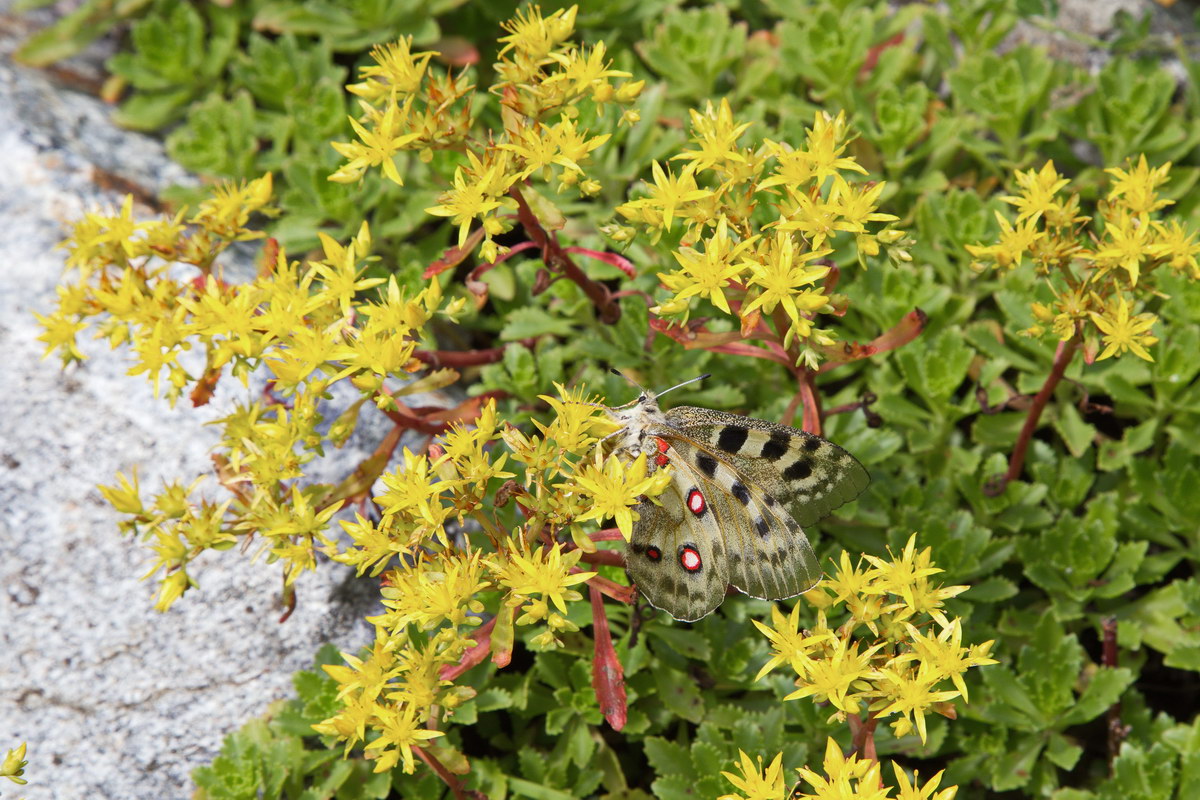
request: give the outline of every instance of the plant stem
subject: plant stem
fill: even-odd
[[[620,305],[614,300],[610,291],[604,284],[592,280],[578,267],[570,256],[559,243],[555,235],[545,229],[524,198],[517,186],[513,186],[508,192],[518,203],[518,217],[528,236],[541,248],[543,261],[549,269],[559,272],[578,285],[596,307],[601,321],[607,324],[612,324],[619,320],[621,313]]]
[[[856,715],[847,716],[852,734],[852,753],[860,754],[864,758],[874,761],[878,760],[874,735],[878,720],[873,713],[868,712],[868,716],[865,721]]]
[[[1018,479],[1021,475],[1028,447],[1046,405],[1056,389],[1081,342],[1078,333],[1072,338],[1058,345],[1051,371],[1032,403],[1013,449],[1007,471],[994,483],[985,488],[988,494],[994,496],[1001,494],[1009,482]]]

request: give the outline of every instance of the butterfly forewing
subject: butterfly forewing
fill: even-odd
[[[870,482],[867,472],[855,458],[840,447],[819,437],[767,421],[706,409],[684,406],[671,409],[665,415],[667,423],[688,438],[706,446],[723,460],[728,461],[747,482],[782,504],[800,526],[810,525],[823,518],[840,506],[856,498]]]
[[[730,463],[726,456],[670,427],[649,429],[670,444],[669,455],[677,476],[684,475],[699,486],[710,501],[724,544],[730,584],[747,594],[762,599],[784,599],[808,590],[818,582],[820,575],[818,563],[802,530],[780,503]]]
[[[727,571],[726,550],[720,531],[716,508],[705,500],[706,492],[688,481],[685,469],[683,477],[677,470],[670,487],[658,498],[659,504],[647,501],[634,507],[639,515],[628,550],[627,568],[638,588],[651,604],[683,621],[695,621],[709,614],[723,601],[730,578]]]

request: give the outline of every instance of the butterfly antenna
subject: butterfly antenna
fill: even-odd
[[[678,384],[662,391],[658,393],[659,397],[669,392],[682,387],[705,379],[711,377],[711,373],[706,373]]]
[[[641,386],[628,376],[614,367],[609,370],[614,374],[622,378],[634,387],[644,394],[645,390]]]

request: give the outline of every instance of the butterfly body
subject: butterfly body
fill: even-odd
[[[760,599],[782,599],[807,591],[819,581],[820,569],[801,526],[811,524],[860,494],[870,480],[865,470],[850,454],[822,438],[771,422],[686,405],[661,412],[655,394],[645,391],[632,405],[608,412],[623,427],[614,437],[614,451],[632,459],[644,453],[651,469],[672,468],[672,483],[660,497],[640,503],[626,557],[628,572],[649,603],[680,620],[695,621],[710,613],[724,600],[727,585]]]

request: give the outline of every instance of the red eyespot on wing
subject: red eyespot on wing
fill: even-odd
[[[690,572],[695,572],[701,569],[702,564],[702,560],[697,550],[690,545],[686,545],[681,548],[679,555],[680,562],[684,569]]]
[[[646,556],[651,560],[656,562],[660,560],[662,555],[660,550],[656,547],[649,547],[646,551]]]
[[[660,453],[655,456],[655,464],[659,467],[665,467],[669,463],[669,459],[667,455]]]
[[[687,507],[693,513],[698,516],[703,514],[706,509],[706,502],[702,493],[696,487],[689,490],[686,500]]]
[[[664,454],[668,451],[669,447],[668,443],[664,439],[660,438],[656,438],[656,445],[659,452]]]

